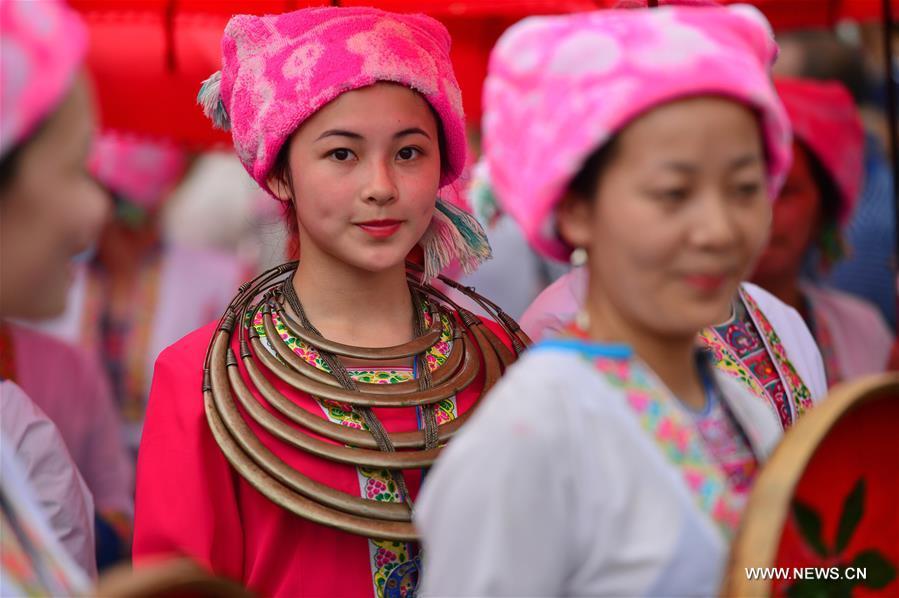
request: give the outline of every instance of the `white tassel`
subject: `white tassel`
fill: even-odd
[[[203,82],[197,96],[197,102],[202,108],[204,113],[212,122],[215,127],[228,132],[231,128],[231,124],[221,96],[221,71],[217,71]]]

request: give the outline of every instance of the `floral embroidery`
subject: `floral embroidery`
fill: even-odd
[[[369,549],[374,591],[376,598],[411,597],[418,584],[421,563],[416,544],[381,540],[369,540]],[[403,500],[395,481],[388,470],[356,467],[362,498],[384,502],[399,502]],[[394,368],[390,369],[349,369],[348,373],[356,382],[384,384],[394,384],[414,379],[414,373],[411,368]],[[280,317],[272,313],[272,320],[279,335],[288,347],[308,363],[324,371],[331,371],[316,350],[290,334]],[[334,401],[317,399],[325,415],[331,422],[361,430],[368,429],[363,419],[349,404]],[[452,329],[447,315],[441,315],[443,326],[441,338],[426,354],[428,367],[433,371],[446,361],[452,347]],[[436,404],[436,417],[438,425],[450,422],[458,416],[456,401],[454,396]],[[262,340],[267,345],[265,329],[261,312],[256,312],[252,324]],[[426,311],[424,315],[424,326],[431,326],[431,318]]]
[[[795,422],[784,385],[774,364],[767,348],[749,314],[744,310],[739,316],[729,323],[717,327],[704,329],[701,335],[701,339],[711,351],[717,367],[743,383],[757,396],[766,398],[778,415],[784,430]]]
[[[308,363],[329,373],[330,369],[314,348],[292,336],[278,314],[272,314],[272,321],[278,334],[287,346]],[[412,372],[407,369],[381,370],[354,370],[349,371],[357,382],[384,383],[394,383],[407,381],[413,378]],[[439,367],[446,361],[452,346],[452,330],[447,315],[441,315],[443,326],[441,337],[429,351],[426,356],[429,367],[432,371]],[[264,339],[266,335],[262,313],[256,311],[253,321],[253,325],[260,337]],[[426,311],[424,315],[425,326],[431,326],[431,318]]]
[[[702,330],[700,341],[710,350],[717,368],[724,371],[744,384],[757,396],[766,398],[777,413],[784,429],[788,428],[811,404],[811,395],[790,361],[780,340],[770,323],[749,295],[741,292],[746,313],[737,321],[716,328]]]
[[[674,401],[651,376],[648,370],[637,361],[607,357],[591,358],[598,372],[614,387],[624,393],[629,404],[636,414],[643,429],[654,439],[657,446],[673,465],[677,467],[694,496],[699,508],[708,514],[728,538],[734,534],[738,525],[745,497],[734,491],[721,469],[710,457],[693,421],[675,405]]]
[[[749,313],[770,350],[774,359],[775,366],[779,366],[780,376],[786,387],[792,402],[796,419],[813,406],[811,393],[787,357],[785,349],[773,327],[753,299],[748,293],[740,292]]]

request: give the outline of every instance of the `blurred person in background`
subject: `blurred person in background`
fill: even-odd
[[[0,318],[49,317],[63,310],[72,276],[71,259],[92,244],[107,215],[107,199],[85,167],[93,132],[93,113],[88,83],[81,73],[88,35],[81,20],[59,1],[39,2],[8,1],[0,3],[0,235]],[[0,533],[2,540],[0,595],[65,595],[85,591],[95,570],[92,498],[55,426],[16,383],[5,379],[0,382],[0,424],[2,428],[0,462]],[[18,359],[41,361],[41,354],[30,354]],[[4,350],[2,360],[7,367],[13,356]],[[73,402],[68,407],[74,411],[83,407]]]
[[[167,238],[172,245],[203,249],[234,255],[250,272],[257,273],[284,262],[286,255],[286,232],[281,212],[276,204],[248,178],[239,158],[232,152],[212,151],[198,155],[184,179],[172,193],[163,216],[163,227]]]
[[[862,186],[864,134],[856,106],[847,90],[840,83],[793,79],[777,79],[776,85],[794,128],[794,160],[786,183],[775,205],[770,239],[752,277],[755,282],[798,311],[808,324],[822,352],[829,385],[886,369],[893,337],[878,309],[869,302],[831,287],[802,278],[803,266],[810,254],[816,268],[825,272],[844,256],[843,228],[851,219]]]
[[[864,177],[858,203],[850,220],[845,223],[843,232],[848,250],[847,254],[826,273],[812,267],[806,274],[866,300],[876,305],[892,330],[896,327],[895,188],[888,157],[886,109],[882,35],[874,30],[874,24],[860,27],[863,52],[837,37],[834,32],[823,30],[801,30],[777,36],[783,52],[774,67],[775,75],[841,82],[850,93],[861,113],[864,125]]]
[[[163,209],[172,191],[183,179],[189,165],[189,156],[181,149],[165,142],[108,131],[96,141],[90,159],[90,171],[114,198],[113,217],[103,230],[94,255],[78,270],[65,314],[56,320],[44,323],[43,328],[94,353],[103,365],[121,415],[124,443],[134,452],[138,447],[154,360],[164,348],[195,328],[215,317],[226,307],[228,297],[243,280],[246,269],[236,257],[219,251],[169,242],[161,225]]]

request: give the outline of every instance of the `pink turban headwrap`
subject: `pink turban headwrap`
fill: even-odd
[[[231,131],[238,156],[253,179],[271,195],[267,180],[281,147],[305,120],[343,93],[381,82],[395,82],[419,92],[429,103],[439,118],[444,140],[440,186],[449,186],[459,177],[465,165],[466,143],[462,98],[449,55],[451,40],[446,28],[437,21],[421,14],[397,14],[371,8],[347,8],[330,7],[304,9],[280,15],[257,16],[238,15],[229,20],[222,43],[223,67],[203,84],[197,99],[216,126]],[[429,228],[421,242],[425,255],[425,279],[430,280],[456,259],[467,273],[492,254],[485,234],[475,219],[453,204],[439,199]]]
[[[257,16],[235,15],[227,25],[222,43],[223,69],[205,82],[198,98],[206,113],[217,126],[231,131],[237,153],[246,169],[262,188],[268,190],[267,179],[280,149],[288,138],[304,121],[342,93],[382,81],[399,83],[420,93],[431,105],[439,117],[446,143],[446,152],[441,187],[454,182],[464,168],[466,144],[461,93],[454,75],[449,55],[451,41],[445,26],[425,15],[392,13],[370,8],[338,8],[327,7],[300,10],[279,15]]]
[[[840,204],[838,215],[839,224],[845,226],[859,197],[863,181],[864,163],[864,131],[858,110],[848,90],[841,83],[784,78],[775,80],[775,85],[791,121],[795,137],[802,142],[828,172],[839,194]]]
[[[58,0],[1,0],[0,5],[0,157],[4,155],[15,146],[28,138],[45,118],[49,116],[66,96],[80,67],[86,51],[87,31],[77,14]]]
[[[179,181],[184,174],[187,164],[187,157],[184,150],[170,143],[140,138],[114,132],[104,132],[95,142],[89,162],[89,169],[103,186],[132,203],[146,209],[153,209]]]
[[[715,95],[734,99],[757,110],[766,147],[769,191],[775,198],[791,163],[791,135],[787,117],[769,78],[769,68],[778,51],[769,25],[760,12],[750,6],[716,7],[668,6],[654,9],[610,10],[551,17],[529,17],[505,32],[492,52],[484,92],[484,149],[493,191],[500,206],[518,222],[530,244],[543,254],[564,261],[572,250],[557,235],[552,212],[586,159],[635,118],[660,105],[690,96]]]

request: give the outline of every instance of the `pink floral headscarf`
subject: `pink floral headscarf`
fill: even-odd
[[[231,131],[237,153],[247,170],[263,189],[268,189],[266,180],[281,147],[298,126],[329,102],[344,92],[368,86],[380,81],[396,82],[416,90],[424,96],[439,116],[446,142],[446,160],[441,186],[454,182],[464,167],[466,146],[462,97],[449,59],[450,37],[444,26],[426,15],[391,13],[371,8],[326,8],[300,10],[279,15],[261,16],[237,15],[228,22],[222,42],[223,68],[205,83],[198,99],[215,124]]]
[[[86,28],[76,13],[58,0],[1,0],[0,5],[0,156],[29,137],[44,118],[48,116],[63,99],[70,88],[85,56],[87,37]]]
[[[484,92],[484,149],[493,191],[501,207],[517,221],[532,246],[546,256],[565,260],[572,250],[557,235],[552,213],[585,160],[631,121],[658,105],[691,96],[716,94],[746,104],[758,112],[767,150],[769,187],[772,198],[776,196],[791,162],[791,134],[787,117],[769,78],[769,68],[777,53],[770,26],[760,12],[748,5],[727,7],[668,6],[654,9],[614,10],[525,19],[505,32],[492,52]]]

